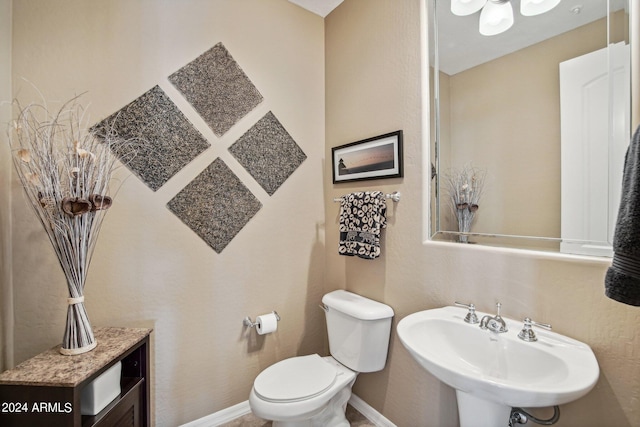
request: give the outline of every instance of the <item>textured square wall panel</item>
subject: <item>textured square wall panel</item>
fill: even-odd
[[[218,158],[212,163],[168,203],[168,208],[175,214],[190,228],[219,254],[259,210],[263,206],[244,185],[222,160]]]
[[[93,127],[100,132],[105,132],[107,127],[113,125],[113,129],[122,138],[135,140],[133,146],[121,147],[113,147],[116,154],[139,178],[155,191],[181,169],[211,145],[207,141],[162,90],[159,86],[156,86],[114,114]]]
[[[169,80],[184,96],[214,132],[218,136],[224,135],[228,130],[262,101],[263,97],[229,53],[222,43],[218,43],[212,48],[170,76]]]
[[[229,150],[232,154],[265,190],[269,195],[273,195],[282,184],[306,158],[305,154],[273,114],[269,112],[231,146]]]

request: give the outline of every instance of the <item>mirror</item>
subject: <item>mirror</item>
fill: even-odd
[[[431,157],[434,173],[431,183],[431,229],[432,239],[611,257],[611,245],[619,201],[624,154],[631,136],[630,103],[629,0],[591,0],[581,4],[563,0],[550,11],[534,16],[523,16],[520,11],[520,0],[510,0],[514,20],[512,26],[504,32],[490,36],[480,35],[480,11],[464,16],[453,15],[450,1],[469,4],[469,0],[429,0],[429,43],[431,75]],[[472,223],[467,230],[460,223]]]

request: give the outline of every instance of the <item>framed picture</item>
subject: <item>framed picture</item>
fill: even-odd
[[[400,130],[394,132],[332,148],[333,183],[349,181],[399,177],[403,177],[403,159],[402,148],[403,134]]]

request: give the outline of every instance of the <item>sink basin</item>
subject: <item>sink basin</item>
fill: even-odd
[[[594,386],[599,376],[599,368],[596,358],[588,345],[556,333],[534,328],[539,341],[526,342],[517,337],[524,323],[504,318],[509,332],[498,334],[464,322],[467,309],[455,307],[445,307],[414,313],[404,318],[398,323],[397,332],[402,343],[419,364],[438,379],[457,390],[461,426],[473,416],[467,411],[473,411],[475,421],[470,425],[477,425],[479,411],[486,409],[495,415],[485,414],[485,418],[499,417],[493,420],[487,419],[487,425],[506,425],[511,407],[546,407],[567,403],[586,395]],[[479,319],[488,313],[477,312]]]

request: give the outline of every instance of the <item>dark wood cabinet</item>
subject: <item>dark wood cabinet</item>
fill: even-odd
[[[46,427],[145,427],[150,426],[150,410],[149,341],[150,329],[130,328],[96,328],[94,332],[97,343],[95,350],[75,356],[66,356],[59,354],[59,346],[42,353],[20,364],[16,368],[0,373],[0,426],[7,427],[41,426]],[[81,415],[81,391],[107,370],[122,361],[120,384],[121,394],[94,416]]]

